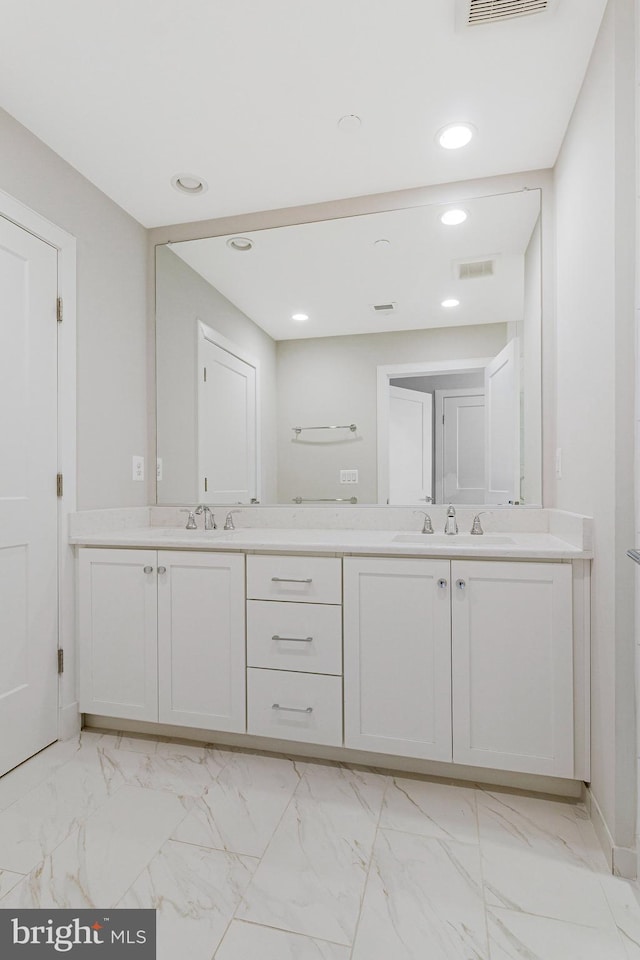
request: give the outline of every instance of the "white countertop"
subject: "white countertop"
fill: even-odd
[[[484,557],[495,559],[537,559],[558,560],[591,559],[592,553],[548,533],[524,533],[508,531],[493,534],[488,532],[481,536],[471,536],[467,533],[449,536],[441,534],[428,535],[407,531],[332,529],[241,528],[232,531],[218,531],[188,530],[184,528],[146,526],[142,527],[80,534],[70,537],[70,544],[81,546],[169,549],[182,549],[293,553],[370,554],[409,556]]]

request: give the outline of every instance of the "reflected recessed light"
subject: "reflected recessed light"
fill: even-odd
[[[246,252],[252,249],[253,243],[249,238],[243,237],[234,237],[226,240],[226,245],[233,250],[239,252]]]
[[[350,114],[341,117],[338,122],[338,127],[342,130],[349,131],[359,129],[362,124],[362,120],[358,115]]]
[[[299,322],[305,321],[309,319],[308,315],[307,315],[303,313],[296,313],[292,315],[291,319],[297,321],[301,321]]]
[[[467,219],[468,215],[466,211],[460,208],[457,208],[448,210],[441,215],[439,220],[445,225],[458,225],[462,223]]]
[[[450,308],[458,306],[461,302],[457,299],[453,298],[448,298],[441,301],[441,306],[446,308]]]
[[[374,242],[374,247],[380,250],[387,250],[390,246],[392,242],[387,239],[381,238]]]
[[[174,188],[180,192],[191,195],[195,195],[203,193],[208,189],[208,185],[203,179],[193,175],[184,173],[175,175],[171,178],[171,183]]]
[[[445,126],[438,132],[437,137],[439,144],[446,149],[457,149],[467,145],[471,140],[475,131],[471,124],[458,122]]]

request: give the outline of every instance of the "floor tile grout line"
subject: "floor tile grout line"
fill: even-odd
[[[350,960],[352,960],[355,947],[367,890],[377,842],[380,831],[380,825],[386,797],[389,786],[393,778],[386,775],[384,788],[380,803],[380,807],[375,830],[366,874],[361,896],[359,909],[350,950],[349,955]]]
[[[274,930],[296,938],[327,944],[351,951],[351,947],[347,944],[312,935],[301,933],[297,931],[293,931],[289,929],[247,919],[236,918],[234,917],[228,926],[227,931],[232,922],[261,928],[267,930]],[[216,949],[216,954],[223,944],[224,936]]]

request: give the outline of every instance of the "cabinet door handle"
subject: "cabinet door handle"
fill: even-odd
[[[143,570],[145,574],[149,574],[153,572],[153,567],[148,565],[144,567]]]
[[[442,578],[438,580],[438,587],[442,589],[446,588],[448,584],[448,583],[447,579]]]
[[[293,637],[286,637],[277,635],[273,635],[271,640],[277,641],[300,642],[313,642],[313,637],[311,636],[303,638]]]
[[[297,578],[291,578],[271,577],[272,582],[298,583],[312,583],[312,578],[303,578],[305,579]]]
[[[294,712],[309,714],[313,713],[313,707],[310,706],[306,708],[297,708],[282,706],[276,703],[272,704],[272,709],[281,711]]]
[[[456,587],[460,590],[464,590],[466,586],[466,581],[462,579],[458,579],[456,582]]]
[[[164,566],[159,566],[157,569],[158,574],[162,574],[166,573],[166,569],[168,569]]]

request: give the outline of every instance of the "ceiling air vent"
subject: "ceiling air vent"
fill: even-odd
[[[491,258],[486,260],[480,260],[464,262],[460,262],[456,265],[458,278],[462,280],[469,279],[475,279],[483,277],[489,277],[494,275],[494,262]]]
[[[549,13],[557,0],[458,0],[458,25],[463,27],[498,22],[538,14]]]
[[[389,302],[391,303],[374,304],[372,309],[376,312],[382,312],[387,313],[395,311],[397,308],[397,302]]]

